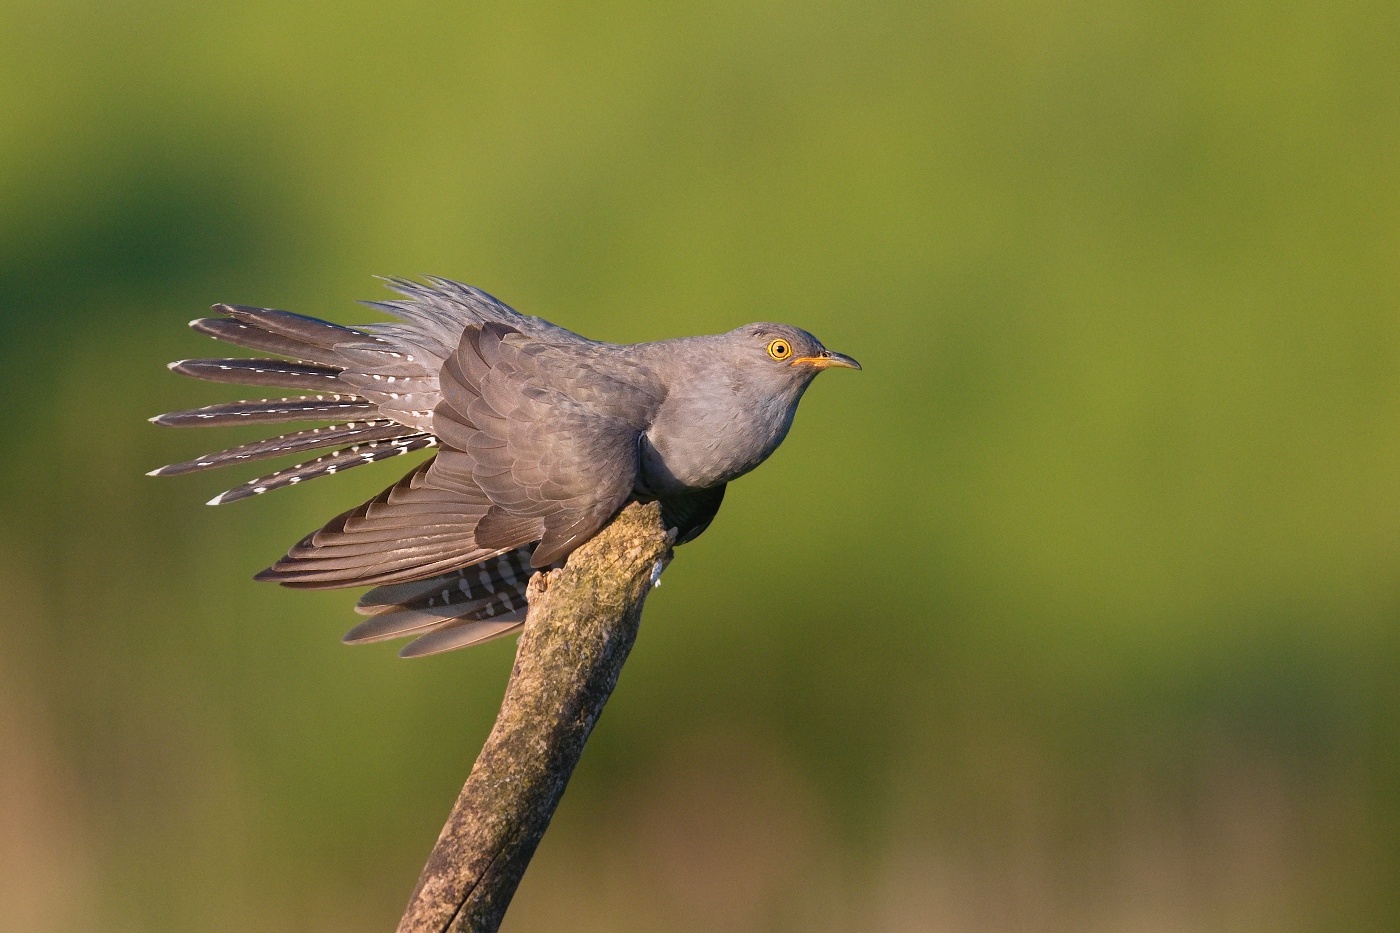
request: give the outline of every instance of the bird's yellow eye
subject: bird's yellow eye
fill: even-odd
[[[778,338],[771,341],[767,346],[767,351],[770,357],[778,361],[783,361],[790,357],[792,353],[792,348],[789,342],[783,338]]]

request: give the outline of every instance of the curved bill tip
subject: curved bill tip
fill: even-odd
[[[822,368],[842,367],[860,371],[862,367],[858,361],[850,356],[832,351],[826,351],[822,354],[821,361]]]
[[[800,357],[792,360],[791,365],[798,365],[809,366],[817,370],[839,367],[860,370],[861,366],[855,359],[847,355],[828,350],[822,350],[817,355]]]

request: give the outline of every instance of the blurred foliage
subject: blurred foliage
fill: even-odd
[[[507,922],[507,930],[1391,930],[1400,920],[1400,475],[1400,12],[1393,4],[847,3],[707,4],[94,4],[8,0],[0,5],[0,388],[11,403],[0,512],[0,756],[0,929],[388,930],[495,713],[513,643],[406,664],[385,648],[342,648],[352,599],[256,586],[247,579],[307,530],[393,481],[396,465],[213,511],[198,504],[240,476],[149,480],[142,473],[218,442],[145,424],[145,416],[227,396],[171,377],[160,364],[211,350],[182,326],[215,300],[277,306],[351,323],[374,318],[352,301],[383,295],[370,273],[449,275],[595,337],[631,342],[779,319],[808,328],[867,368],[820,379],[779,455],[733,488],[716,526],[681,553],[653,598],[637,649]]]

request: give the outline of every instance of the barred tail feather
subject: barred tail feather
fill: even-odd
[[[355,607],[355,612],[369,616],[415,608],[431,609],[471,603],[506,590],[523,590],[534,570],[529,566],[533,545],[510,551],[429,579],[379,586],[362,594]]]
[[[222,426],[236,424],[327,420],[344,417],[371,416],[377,411],[374,404],[356,395],[331,394],[229,402],[158,415],[149,420],[154,424],[176,427],[201,426]]]
[[[178,374],[208,381],[320,391],[309,395],[227,402],[157,416],[149,420],[160,425],[178,427],[318,421],[340,422],[247,443],[154,470],[148,475],[165,476],[349,444],[333,453],[257,478],[218,495],[209,504],[234,501],[437,444],[428,425],[408,425],[380,411],[378,401],[342,381],[349,361],[340,349],[377,347],[381,339],[369,332],[279,310],[220,304],[213,310],[227,316],[191,321],[191,328],[221,341],[287,358],[225,358],[182,360],[169,365]]]
[[[531,549],[527,546],[427,580],[381,586],[363,595],[355,610],[371,617],[345,634],[345,642],[355,644],[418,636],[399,653],[404,657],[416,657],[448,651],[512,633],[523,623],[527,609],[526,593],[531,572],[529,565]]]
[[[478,602],[455,607],[444,607],[437,609],[411,609],[376,616],[352,628],[342,639],[346,644],[364,644],[411,636],[421,636],[453,625],[499,618],[526,609],[524,592],[503,594]]]
[[[248,385],[263,385],[315,391],[335,390],[343,370],[338,367],[269,359],[245,359],[229,358],[182,360],[171,363],[168,368],[179,374],[207,381]]]
[[[227,304],[219,304],[212,307],[215,311],[268,333],[314,348],[323,349],[332,349],[338,344],[364,338],[366,333],[358,329],[335,324],[317,318],[279,310]]]
[[[341,640],[347,644],[367,644],[422,634],[443,624],[463,617],[469,611],[468,607],[448,607],[437,610],[425,609],[409,610],[382,614],[360,623],[348,630]]]
[[[400,658],[423,657],[480,644],[493,639],[510,635],[523,627],[526,611],[522,609],[515,612],[489,619],[450,623],[421,636],[403,648],[399,653]]]
[[[302,362],[332,366],[340,365],[338,356],[333,348],[319,347],[253,326],[245,322],[228,318],[202,318],[190,321],[189,326],[197,332],[227,343],[261,352],[274,354]],[[353,339],[362,339],[362,332],[352,331]]]
[[[147,474],[153,476],[175,475],[247,461],[263,459],[343,444],[354,444],[399,438],[405,431],[404,427],[387,419],[345,423],[299,431],[233,447],[186,461],[158,468]]]
[[[353,468],[433,446],[437,443],[436,437],[424,434],[413,434],[386,441],[371,441],[342,449],[310,461],[260,477],[221,493],[209,501],[208,505],[216,505],[251,497],[276,489],[344,471]]]

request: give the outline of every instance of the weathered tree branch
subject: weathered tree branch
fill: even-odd
[[[565,568],[535,575],[528,586],[529,610],[500,712],[430,856],[398,928],[398,933],[478,933],[497,930],[516,888],[549,823],[591,731],[613,689],[637,634],[642,608],[659,563],[669,560],[671,540],[661,522],[659,505],[630,505],[605,529],[571,555]]]

